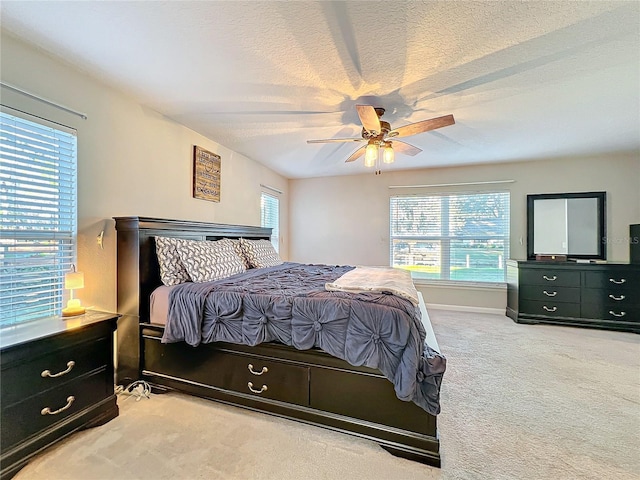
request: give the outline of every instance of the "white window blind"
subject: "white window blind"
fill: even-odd
[[[70,129],[57,128],[44,121],[38,123],[5,113],[0,112],[0,304],[0,324],[4,326],[49,316],[60,314],[63,301],[64,275],[75,261],[75,241],[77,230],[77,145],[75,132]]]
[[[506,192],[438,194],[419,196],[395,196],[390,199],[391,266],[411,270],[413,278],[418,279],[476,282],[505,282],[505,261],[509,256],[509,224],[510,194]]]
[[[272,228],[271,242],[278,253],[279,251],[279,199],[272,195],[262,192],[261,197],[261,226]]]

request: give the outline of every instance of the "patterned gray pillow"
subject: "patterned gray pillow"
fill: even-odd
[[[241,238],[240,243],[245,257],[253,269],[279,265],[283,263],[270,241],[266,240],[248,240]]]
[[[245,269],[247,269],[251,268],[251,266],[248,261],[245,255],[240,242],[240,239],[229,239],[227,240],[231,241],[238,256],[242,259]]]
[[[157,258],[159,263],[161,280],[164,284],[169,286],[191,281],[191,279],[179,256],[177,249],[179,244],[185,240],[168,237],[155,237]]]
[[[243,260],[238,256],[231,240],[227,239],[216,241],[193,241],[185,240],[179,245],[178,250],[180,258],[191,278],[195,282],[204,282],[222,279],[245,271]]]

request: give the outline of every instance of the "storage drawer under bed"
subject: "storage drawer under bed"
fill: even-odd
[[[143,366],[143,373],[164,375],[222,389],[304,406],[309,405],[309,367],[286,363],[263,357],[222,351],[213,344],[203,344],[194,348],[184,343],[162,344],[159,338],[144,337],[145,362]]]
[[[365,373],[313,366],[311,370],[310,383],[310,406],[316,409],[395,427],[409,431],[427,434],[435,429],[435,417],[424,415],[424,410],[411,402],[406,402],[402,417],[397,415],[397,399],[393,384],[383,376],[376,377]]]

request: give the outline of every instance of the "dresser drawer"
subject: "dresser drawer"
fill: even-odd
[[[585,272],[585,287],[589,288],[606,289],[613,289],[618,292],[632,293],[636,296],[640,296],[640,273],[636,272],[614,271],[603,271],[599,272]]]
[[[227,362],[230,368],[226,372],[224,383],[224,388],[243,393],[305,406],[309,404],[309,368],[307,367],[242,355],[228,354]]]
[[[59,387],[31,397],[12,406],[2,407],[2,425],[0,437],[0,449],[4,451],[33,435],[54,426],[59,422],[106,398],[113,393],[113,382],[107,373],[109,369],[101,369],[89,375],[78,378]],[[48,407],[52,413],[43,415],[43,409]]]
[[[606,305],[614,307],[623,307],[640,306],[640,293],[632,293],[627,290],[614,287],[604,289],[583,288],[582,292],[582,303],[593,303]]]
[[[536,269],[522,269],[520,273],[520,285],[539,285],[555,287],[563,286],[568,287],[580,287],[580,272],[561,269],[545,268]]]
[[[561,287],[549,285],[523,285],[521,288],[521,295],[522,299],[535,300],[546,302],[550,301],[568,303],[580,303],[580,288],[574,287]]]
[[[110,354],[110,339],[100,338],[68,348],[64,348],[26,362],[20,365],[16,365],[2,370],[2,382],[1,403],[4,408],[33,395],[57,387],[86,373],[107,365],[111,361]]]
[[[617,305],[611,305],[592,303],[583,303],[581,307],[581,316],[584,318],[624,322],[640,322],[640,306],[636,305],[631,306]]]
[[[570,303],[556,302],[551,299],[548,301],[524,300],[520,301],[520,312],[529,315],[540,315],[554,317],[571,317],[575,318],[580,316],[580,303]]]

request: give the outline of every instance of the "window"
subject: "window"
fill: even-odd
[[[261,226],[272,228],[271,242],[278,253],[279,251],[279,199],[272,195],[263,192],[261,195]]]
[[[390,198],[391,252],[391,266],[411,270],[414,279],[424,279],[477,282],[505,282],[505,260],[509,255],[509,219],[510,197],[508,191],[487,193],[469,193],[416,196],[398,196]]]
[[[63,301],[64,275],[75,261],[75,239],[77,231],[77,203],[76,198],[77,176],[76,138],[75,131],[44,121],[35,122],[0,112],[0,325],[10,325],[48,316],[60,314]]]

